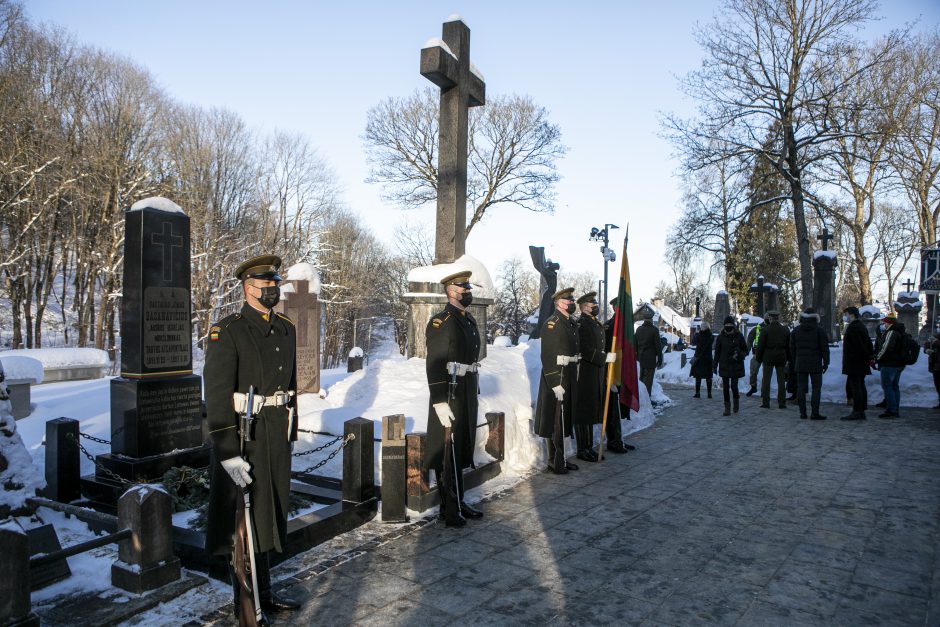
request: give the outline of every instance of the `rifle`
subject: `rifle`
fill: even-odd
[[[455,443],[452,427],[445,427],[444,432],[444,474],[445,482],[454,487],[454,491],[457,497],[458,507],[459,512],[459,503],[463,501],[463,496],[459,493],[458,473],[460,472],[456,465]],[[448,362],[447,367],[450,378],[449,383],[449,390],[448,405],[453,413],[452,401],[456,400],[457,378],[460,364],[456,362]],[[445,502],[443,493],[441,496],[441,503]]]
[[[254,627],[267,624],[262,615],[259,596],[256,564],[254,550],[254,536],[251,520],[251,504],[249,488],[246,486],[241,488],[242,498],[236,500],[236,534],[233,559],[237,582],[239,587],[239,627]],[[243,457],[245,452],[245,443],[253,440],[252,436],[255,419],[253,414],[254,388],[250,386],[246,398],[246,408],[239,421],[240,450]]]

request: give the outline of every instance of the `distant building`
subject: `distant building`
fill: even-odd
[[[691,323],[692,319],[682,315],[667,305],[660,299],[655,299],[651,302],[641,303],[634,312],[634,319],[636,323],[641,323],[647,319],[652,319],[653,323],[659,328],[661,334],[666,334],[670,345],[674,344],[681,337],[686,344],[690,342]]]

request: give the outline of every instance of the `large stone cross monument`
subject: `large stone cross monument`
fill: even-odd
[[[318,299],[319,287],[319,277],[311,264],[301,263],[290,267],[285,278],[286,285],[282,288],[283,298],[274,309],[288,316],[294,324],[297,332],[297,394],[318,393],[320,389],[320,304]]]
[[[840,337],[837,324],[836,307],[835,271],[838,266],[836,252],[828,249],[829,240],[834,238],[825,227],[817,238],[822,242],[822,250],[816,251],[813,261],[814,275],[814,289],[813,302],[817,313],[820,317],[820,327],[825,331],[830,342],[835,342]]]
[[[401,299],[409,305],[407,357],[426,357],[425,332],[427,321],[448,302],[438,280],[455,271],[476,267],[471,283],[490,283],[488,275],[483,282],[478,274],[486,270],[474,260],[465,259],[467,186],[468,124],[469,108],[485,104],[485,82],[470,62],[470,30],[458,16],[453,16],[443,23],[442,39],[431,39],[421,51],[420,73],[440,88],[440,98],[437,203],[434,265],[428,268],[415,269],[409,277],[408,292]],[[494,301],[479,292],[474,294],[474,303],[469,309],[477,321],[481,335],[485,336],[487,306]],[[485,354],[485,341],[481,349],[481,359]]]
[[[470,30],[459,17],[454,16],[443,24],[442,40],[433,39],[421,50],[420,73],[440,88],[439,142],[436,234],[434,264],[451,263],[464,254],[466,231],[468,128],[468,108],[485,104],[485,82],[472,68],[470,61]]]

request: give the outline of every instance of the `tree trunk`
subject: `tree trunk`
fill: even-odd
[[[802,308],[812,307],[813,301],[813,270],[808,233],[805,215],[803,190],[797,152],[797,144],[792,124],[787,124],[785,134],[787,164],[789,172],[785,173],[790,184],[800,270],[800,280],[802,291]]]
[[[864,249],[864,234],[859,228],[853,228],[853,236],[854,240],[853,253],[853,259],[858,277],[858,282],[861,304],[868,305],[873,302],[871,290],[870,274],[867,260]]]

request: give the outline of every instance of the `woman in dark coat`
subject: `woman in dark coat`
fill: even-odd
[[[712,398],[713,359],[712,353],[714,338],[707,322],[703,321],[696,337],[696,346],[690,369],[690,376],[695,377],[695,391],[694,398],[700,398],[700,391],[702,379],[706,380],[707,392],[707,397]]]
[[[736,322],[733,316],[728,316],[724,319],[723,328],[715,340],[714,359],[714,369],[722,379],[722,384],[724,403],[724,416],[731,415],[731,400],[733,395],[733,411],[737,414],[739,407],[738,380],[745,375],[744,360],[748,351],[746,341],[742,333],[737,329]]]

